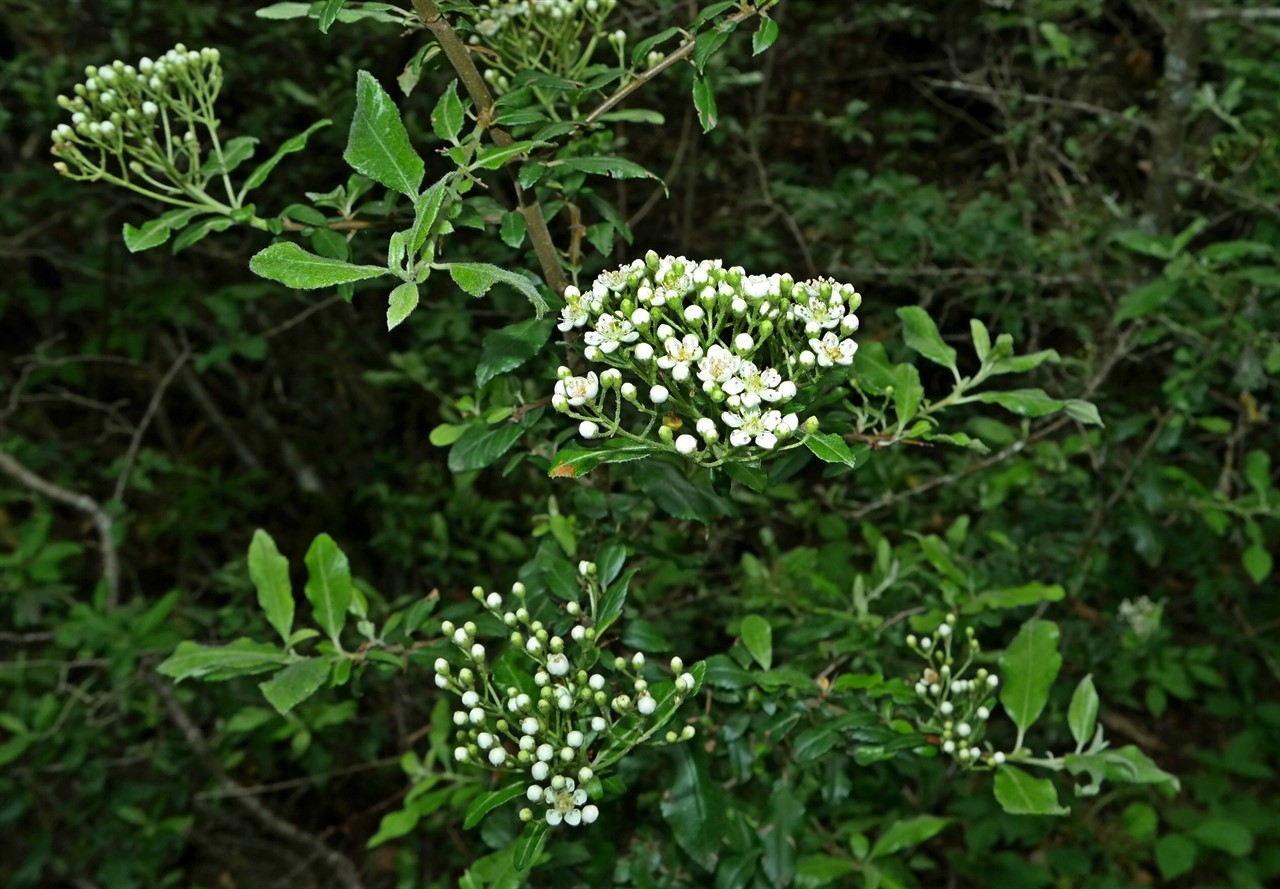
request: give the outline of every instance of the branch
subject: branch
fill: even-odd
[[[479,120],[490,120],[494,100],[467,47],[458,36],[434,0],[413,0],[413,7],[422,23],[435,37],[474,103]],[[569,283],[562,268],[560,254],[551,235],[540,204],[534,192],[525,190],[520,184],[514,170],[509,168],[519,208],[546,281],[558,296],[562,294]],[[495,143],[504,147],[514,143],[514,139],[504,130],[490,126],[487,131]]]
[[[1197,11],[1192,16],[1194,20],[1203,22],[1228,20],[1241,21],[1257,21],[1280,20],[1280,8],[1256,8],[1242,9],[1210,8]]]
[[[280,837],[304,847],[331,867],[335,878],[348,889],[363,889],[363,884],[356,867],[347,856],[325,844],[322,840],[271,811],[253,796],[250,791],[225,772],[201,731],[179,701],[170,684],[149,673],[147,679],[160,698],[171,720],[182,733],[188,745],[211,773],[226,795],[231,797],[265,828]]]
[[[102,578],[107,587],[107,610],[113,609],[118,602],[119,592],[119,566],[117,550],[112,534],[113,530],[113,520],[93,498],[65,489],[33,473],[12,456],[0,451],[0,469],[28,489],[36,493],[85,513],[92,519],[98,531],[102,562]]]
[[[1111,109],[1084,102],[1034,94],[1003,90],[985,85],[969,83],[957,79],[945,80],[928,77],[920,77],[921,82],[937,88],[976,95],[991,99],[1005,99],[1015,102],[1024,102],[1079,111],[1113,122],[1137,128],[1146,129],[1151,127],[1150,123],[1141,119],[1128,117]]]
[[[586,126],[590,126],[597,122],[603,115],[618,105],[635,91],[672,66],[692,54],[697,41],[691,39],[669,54],[660,62],[634,78],[607,98],[581,121]],[[758,14],[764,9],[775,5],[778,0],[763,0],[736,13],[716,27],[721,30],[736,26]]]
[[[159,383],[140,423],[136,429],[124,458],[122,468],[117,480],[113,494],[114,501],[122,499],[143,438],[154,416],[167,389],[190,356],[189,350],[184,350],[174,361]]]

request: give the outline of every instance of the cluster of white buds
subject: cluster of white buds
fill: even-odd
[[[949,613],[931,635],[920,637],[907,635],[907,646],[926,661],[927,666],[914,684],[915,693],[931,712],[921,721],[920,731],[937,736],[940,748],[944,754],[954,757],[962,766],[971,767],[984,764],[999,765],[1005,761],[1004,753],[985,751],[979,744],[996,701],[995,694],[999,684],[999,677],[985,668],[976,668],[971,678],[967,674],[981,648],[971,626],[965,629],[963,643],[956,638],[956,615]],[[963,645],[963,659],[959,660],[953,648]]]
[[[1155,602],[1145,595],[1134,599],[1125,599],[1120,603],[1117,614],[1121,622],[1125,624],[1139,644],[1145,644],[1158,631],[1162,618],[1163,604]]]
[[[71,178],[83,180],[103,179],[172,203],[185,203],[201,192],[211,175],[202,172],[204,143],[216,142],[217,121],[213,107],[223,81],[219,51],[213,48],[191,49],[180,43],[157,59],[143,58],[133,65],[117,60],[107,65],[86,67],[84,82],[76,85],[71,96],[58,96],[58,104],[70,114],[70,123],[62,123],[51,132],[56,170]]]
[[[584,561],[579,572],[589,598],[588,608],[571,601],[563,610],[572,623],[563,635],[532,616],[525,586],[515,583],[508,597],[476,587],[472,596],[510,631],[506,641],[524,656],[506,662],[510,665],[527,664],[528,679],[513,685],[500,684],[490,668],[493,657],[478,637],[477,623],[443,621],[442,632],[458,649],[462,666],[456,667],[443,657],[435,661],[435,685],[458,695],[461,704],[452,716],[457,730],[454,760],[499,770],[519,772],[527,783],[525,797],[539,808],[523,808],[519,815],[525,822],[541,816],[548,824],[576,826],[595,822],[600,810],[588,801],[601,795],[600,773],[637,745],[654,740],[683,700],[697,688],[697,680],[678,657],[670,659],[674,681],[651,686],[644,654],[611,658],[600,648],[596,630],[596,603],[601,599],[595,564]],[[691,739],[695,729],[667,730],[660,742],[675,743]]]
[[[510,88],[509,75],[522,70],[533,70],[566,77],[577,76],[588,62],[595,45],[602,36],[621,54],[621,42],[625,42],[625,32],[604,33],[604,22],[617,5],[616,0],[482,0],[474,5],[473,32],[468,39],[473,44],[484,43],[496,51],[496,57],[486,57],[485,62],[494,66],[484,74],[491,87],[501,92]],[[584,52],[579,40],[585,28],[590,43]]]
[[[674,451],[707,465],[758,458],[791,440],[794,447],[802,426],[797,409],[808,402],[801,390],[818,382],[823,375],[850,365],[858,346],[850,335],[857,330],[861,296],[853,286],[825,279],[796,282],[788,275],[748,275],[739,267],[725,268],[719,260],[695,262],[682,257],[660,257],[651,250],[644,258],[598,276],[588,291],[568,287],[558,329],[564,332],[584,329],[585,359],[606,369],[579,377],[561,367],[552,400],[553,407],[581,421],[579,429],[584,438],[620,436],[650,442],[653,434]],[[640,432],[623,419],[624,404],[629,414],[637,411],[645,424]],[[805,433],[818,430],[813,418],[803,424]]]

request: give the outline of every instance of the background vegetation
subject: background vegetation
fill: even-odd
[[[711,886],[751,873],[757,885],[1092,887],[1159,885],[1262,887],[1280,879],[1276,735],[1280,727],[1280,605],[1271,564],[1280,534],[1272,457],[1280,448],[1273,414],[1280,368],[1280,67],[1280,16],[1253,1],[1216,9],[1195,0],[832,3],[783,0],[778,45],[754,63],[743,35],[714,61],[721,126],[703,137],[681,71],[647,87],[640,104],[664,114],[667,126],[620,125],[613,148],[664,176],[672,198],[647,182],[597,184],[635,231],[609,264],[653,250],[857,282],[865,296],[861,337],[899,352],[896,307],[926,305],[966,356],[969,317],[1016,336],[1020,350],[1055,348],[1065,360],[1036,371],[1036,386],[1099,404],[1105,430],[1054,417],[1012,424],[975,409],[960,420],[992,453],[901,446],[850,475],[796,462],[761,495],[734,490],[730,519],[703,526],[661,508],[662,474],[625,484],[546,478],[553,420],[488,469],[453,471],[444,427],[484,423],[496,408],[545,397],[560,350],[477,389],[474,368],[487,332],[529,316],[514,293],[478,302],[437,281],[407,323],[385,334],[383,293],[342,298],[288,291],[247,272],[264,234],[231,229],[181,252],[127,253],[119,229],[157,213],[119,192],[64,182],[50,170],[47,133],[61,118],[54,100],[88,64],[161,52],[176,41],[221,47],[228,80],[220,106],[228,128],[275,145],[325,115],[339,121],[270,184],[276,207],[347,179],[340,157],[357,68],[392,85],[421,44],[381,25],[339,24],[327,39],[307,20],[262,22],[249,5],[106,0],[51,17],[46,4],[12,0],[0,7],[0,256],[0,690],[0,884],[16,887],[453,886],[470,863],[511,841],[513,818],[463,832],[456,805],[421,811],[415,830],[368,848],[385,814],[398,810],[432,739],[431,650],[414,670],[363,673],[353,693],[324,693],[280,719],[249,681],[175,689],[152,669],[180,640],[265,635],[243,557],[255,527],[267,528],[294,562],[322,530],[343,544],[373,608],[385,612],[438,594],[444,608],[529,574],[558,552],[581,559],[619,535],[636,550],[626,645],[719,659],[714,685],[736,716],[703,719],[696,753],[650,754],[624,775],[632,790],[591,830],[559,843],[530,885]],[[1110,736],[1139,746],[1183,782],[1176,798],[1129,786],[1073,801],[1069,819],[1015,819],[1001,813],[982,779],[908,756],[882,762],[871,744],[806,763],[794,746],[836,674],[903,676],[919,669],[900,639],[940,602],[1033,583],[1061,584],[1047,603],[972,617],[992,649],[1035,612],[1060,624],[1068,674],[1052,706],[1062,712],[1073,681],[1093,673]],[[669,791],[691,769],[709,769],[736,812],[720,844],[691,843]],[[693,19],[693,3],[623,1],[618,24],[637,35]],[[738,633],[748,613],[770,620],[774,671],[752,674]],[[447,72],[429,68],[405,107],[415,141],[431,144],[428,113]],[[481,229],[468,242],[476,258],[510,263],[518,254]],[[568,239],[572,209],[552,218],[553,233]]]

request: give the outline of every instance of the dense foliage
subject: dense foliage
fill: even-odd
[[[57,19],[24,0],[0,8],[1,244],[9,275],[0,295],[0,883],[6,886],[688,887],[1269,885],[1280,879],[1276,736],[1280,729],[1274,397],[1280,368],[1279,14],[1254,2],[1212,8],[1199,0],[861,3],[520,2],[193,4],[106,0]]]

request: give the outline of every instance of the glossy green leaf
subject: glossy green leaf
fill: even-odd
[[[856,469],[861,463],[860,455],[853,452],[841,436],[835,433],[826,433],[819,432],[811,434],[805,434],[803,442],[806,448],[823,462],[843,465]]]
[[[895,822],[877,839],[870,851],[870,858],[875,859],[892,855],[904,850],[920,845],[939,833],[951,823],[953,819],[924,815],[909,819]]]
[[[527,783],[521,782],[498,790],[482,793],[473,800],[466,812],[462,829],[468,830],[480,824],[488,813],[501,806],[524,795],[527,788]]]
[[[250,268],[255,274],[296,289],[315,289],[379,277],[387,275],[388,271],[385,267],[366,265],[357,265],[309,253],[293,242],[279,242],[264,249],[250,259]]]
[[[673,517],[696,521],[709,525],[721,517],[733,513],[733,506],[702,485],[686,477],[679,466],[664,460],[651,460],[640,464],[631,471],[636,483],[660,509]]]
[[[1099,698],[1091,676],[1087,674],[1076,687],[1071,700],[1068,713],[1068,723],[1073,737],[1077,743],[1078,747],[1082,747],[1092,739],[1096,726],[1099,709]]]
[[[623,439],[610,439],[600,448],[585,448],[576,444],[567,444],[559,449],[548,474],[553,477],[582,477],[593,469],[607,463],[619,463],[635,461],[660,454],[664,452],[647,443],[638,443]]]
[[[757,615],[749,615],[741,622],[740,633],[744,646],[755,661],[767,671],[772,667],[773,653],[772,628],[769,622],[764,618]]]
[[[305,589],[306,596],[311,604],[316,623],[341,650],[340,637],[353,596],[352,583],[348,559],[328,534],[320,534],[314,540],[304,558],[309,574]]]
[[[979,402],[998,405],[1008,411],[1022,417],[1034,418],[1057,412],[1065,407],[1064,402],[1052,398],[1040,389],[1021,389],[1023,390],[991,391],[978,393],[973,397]]]
[[[956,366],[957,355],[955,350],[944,342],[933,320],[924,309],[914,306],[898,308],[897,313],[904,326],[904,340],[907,346],[932,362],[954,370]]]
[[[474,471],[488,467],[506,453],[541,415],[541,409],[527,413],[521,422],[503,422],[493,425],[478,423],[470,425],[452,445],[448,458],[448,466],[452,472]]]
[[[548,305],[533,283],[524,276],[487,263],[449,263],[447,267],[454,281],[466,292],[475,297],[484,296],[494,284],[502,283],[512,287],[523,295],[533,304],[538,318],[542,317],[548,309]]]
[[[693,99],[698,118],[704,133],[711,132],[718,124],[718,114],[714,88],[710,79],[705,75],[699,75],[694,77],[693,90]]]
[[[295,604],[289,574],[288,560],[279,551],[274,541],[267,532],[260,529],[255,532],[249,549],[248,566],[251,579],[255,586],[259,604],[270,624],[286,642],[291,635],[295,609]]]
[[[327,680],[334,661],[327,657],[312,657],[288,665],[269,680],[258,685],[268,702],[281,714],[287,713],[297,705],[313,695]]]
[[[319,13],[318,20],[319,30],[323,33],[327,33],[337,17],[346,0],[324,0],[324,4],[321,8]]]
[[[285,652],[275,646],[259,643],[249,639],[240,639],[223,646],[206,646],[188,641],[181,642],[173,653],[156,667],[158,672],[179,682],[185,679],[201,679],[209,681],[219,681],[275,669],[288,660]]]
[[[1175,281],[1162,277],[1135,289],[1120,299],[1114,319],[1116,324],[1145,317],[1158,311],[1178,293],[1180,287]]]
[[[268,177],[287,155],[304,149],[311,135],[332,123],[331,119],[324,119],[313,124],[300,134],[294,136],[282,143],[273,156],[259,165],[246,180],[243,187],[244,193],[263,185]]]
[[[368,71],[360,70],[357,77],[356,106],[344,158],[357,171],[379,183],[411,198],[417,198],[425,173],[424,163],[413,148],[395,102],[376,79]]]
[[[440,139],[457,145],[459,135],[465,123],[465,107],[457,92],[458,83],[454,79],[446,88],[432,111],[431,120],[434,132]]]
[[[1000,658],[1000,670],[1002,677],[1001,703],[1019,729],[1025,732],[1039,717],[1047,703],[1050,689],[1059,671],[1062,660],[1058,650],[1059,631],[1057,625],[1049,621],[1033,620],[1025,624]]]
[[[516,841],[514,850],[513,863],[517,871],[527,871],[540,859],[550,827],[544,820],[538,820],[526,825],[520,836]],[[523,885],[522,881],[514,885]]]
[[[1033,777],[1023,770],[1011,765],[1005,765],[998,770],[994,782],[995,797],[1006,813],[1021,815],[1066,815],[1070,810],[1059,804],[1057,792],[1051,780]]]
[[[711,779],[707,769],[705,754],[688,744],[671,747],[676,767],[676,776],[660,805],[662,816],[669,826],[678,845],[704,870],[711,871],[715,868],[727,824],[728,799],[723,787]]]
[[[986,591],[974,597],[963,606],[963,613],[972,614],[988,609],[998,609],[1013,608],[1045,602],[1061,601],[1065,596],[1065,588],[1056,584],[1050,585],[1034,582],[1017,587]]]
[[[761,845],[763,849],[762,870],[774,886],[788,886],[795,876],[797,842],[795,835],[803,827],[805,807],[797,798],[791,786],[782,779],[775,785],[770,799],[766,827],[761,833]]]
[[[729,36],[729,30],[721,28],[712,28],[698,35],[695,39],[692,57],[695,68],[700,76],[703,72],[706,64],[712,56],[722,48]]]
[[[761,16],[759,26],[752,39],[752,55],[756,56],[768,50],[776,41],[779,35],[779,26],[775,20],[766,15]]]
[[[476,385],[481,388],[497,376],[519,367],[539,353],[549,340],[554,326],[553,319],[529,319],[489,332],[484,339],[479,362],[476,369]]]

